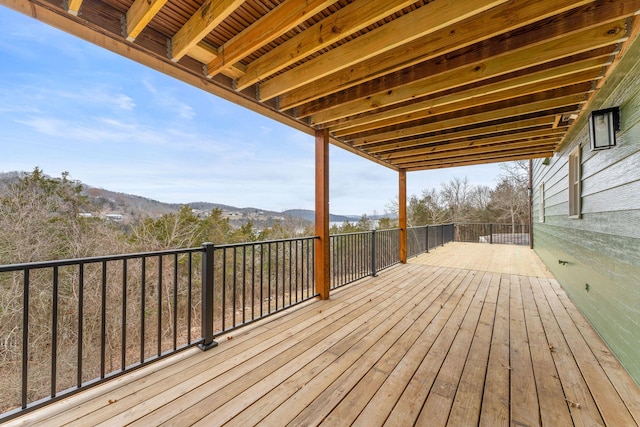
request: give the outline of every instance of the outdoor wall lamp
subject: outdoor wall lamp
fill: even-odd
[[[620,120],[619,107],[610,108],[601,110],[593,111],[589,118],[589,124],[591,151],[598,150],[608,149],[616,145],[616,132],[619,131],[620,125]]]

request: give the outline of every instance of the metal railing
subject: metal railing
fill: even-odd
[[[407,231],[407,257],[414,257],[431,250],[446,243],[453,241],[454,235],[454,224],[439,224],[435,225],[429,225],[413,227],[409,227]]]
[[[10,301],[0,301],[0,375],[5,386],[0,391],[0,421],[16,416],[24,410],[35,408],[163,357],[196,345],[206,348],[214,346],[216,336],[316,296],[314,281],[314,237],[220,246],[208,244],[195,248],[0,266],[0,286],[3,295],[10,295]]]
[[[0,421],[15,417],[27,409],[33,409],[176,352],[198,345],[204,349],[216,346],[217,336],[317,296],[314,278],[315,236],[292,239],[221,245],[205,243],[202,247],[130,254],[0,266],[0,288],[3,295],[11,295],[11,301],[0,301],[0,376],[6,386],[0,389]],[[389,229],[330,236],[331,289],[336,288],[377,273],[400,262],[400,229]],[[409,228],[407,256],[414,256],[454,240],[454,224],[443,224]]]
[[[331,290],[340,287],[368,276],[375,276],[380,271],[390,267],[400,262],[400,229],[390,229],[332,235],[330,239],[331,281]],[[410,227],[407,231],[407,257],[413,257],[454,240],[454,224],[441,224],[417,227]]]
[[[530,243],[529,224],[509,224],[487,223],[455,223],[455,241],[460,242],[470,242],[496,244],[529,245]]]
[[[331,281],[330,288],[334,289],[345,285],[368,276],[375,276],[380,271],[390,267],[400,262],[399,247],[400,229],[390,229],[388,230],[377,230],[340,234],[330,236],[330,261]]]

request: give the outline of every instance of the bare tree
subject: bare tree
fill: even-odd
[[[528,223],[529,209],[528,204],[529,202],[527,193],[528,177],[528,162],[524,161],[512,162],[501,165],[503,173],[499,175],[499,181],[496,187],[491,193],[491,201],[490,206],[499,220],[511,222],[514,231],[517,224],[523,224]]]
[[[472,216],[471,201],[471,196],[473,191],[473,187],[469,182],[466,176],[462,179],[455,176],[450,182],[441,184],[441,196],[445,203],[449,212],[449,221],[458,222],[464,222],[469,221]]]

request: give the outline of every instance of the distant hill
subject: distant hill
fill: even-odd
[[[79,182],[83,187],[83,194],[89,198],[92,206],[92,213],[101,214],[115,213],[124,215],[128,219],[151,217],[156,218],[166,214],[176,212],[186,204],[166,203],[135,195],[117,192],[92,186]],[[199,201],[187,203],[192,209],[205,213],[218,208],[236,225],[250,220],[256,223],[268,223],[288,217],[313,222],[315,218],[314,210],[296,209],[286,210],[282,212],[270,211],[254,207],[245,207],[241,208],[223,204]],[[0,172],[0,194],[8,183],[14,182],[25,175],[25,172],[12,171],[10,172]],[[344,215],[330,214],[330,222],[356,222],[362,217],[359,215]],[[386,215],[377,215],[369,218],[378,219]]]
[[[282,214],[290,217],[297,218],[301,218],[308,221],[315,221],[315,212],[311,210],[297,209],[290,209],[282,212]],[[330,214],[329,222],[343,222],[347,221],[351,222],[356,221],[361,217],[348,216],[342,215]]]

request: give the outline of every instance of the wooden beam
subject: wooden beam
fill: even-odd
[[[407,178],[405,169],[399,169],[398,210],[398,224],[400,231],[400,251],[399,255],[401,263],[406,264],[407,260]]]
[[[347,43],[297,67],[293,70],[281,74],[267,81],[260,85],[260,94],[261,100],[267,100],[314,81],[335,71],[345,69],[357,63],[368,59],[419,38],[433,33],[472,16],[483,12],[495,6],[506,2],[506,0],[476,0],[472,2],[463,2],[443,1],[431,2],[414,11],[357,38],[357,43]]]
[[[446,105],[442,107],[422,111],[415,114],[408,115],[410,118],[400,121],[399,119],[380,122],[379,127],[367,126],[360,126],[347,131],[360,132],[365,132],[374,129],[384,130],[383,126],[390,130],[390,126],[427,118],[438,115],[471,109],[475,107],[485,106],[500,101],[507,101],[521,96],[532,95],[550,90],[563,88],[570,81],[565,81],[561,79],[542,83],[534,83],[523,87],[516,91],[511,91],[507,94],[493,94],[482,96],[468,100]],[[580,86],[588,93],[591,89],[591,83],[601,75],[600,69],[594,72],[586,72],[583,77],[576,79],[576,83],[587,83]],[[335,136],[344,136],[339,132],[335,132]]]
[[[188,55],[193,58],[204,64],[207,64],[213,60],[218,56],[218,49],[203,41],[200,42],[189,50]],[[235,80],[243,76],[247,67],[237,62],[234,66],[226,68],[222,73],[222,74]]]
[[[551,157],[557,144],[549,144],[549,145],[532,148],[523,148],[512,150],[501,149],[491,153],[482,153],[478,154],[453,156],[446,158],[413,162],[407,162],[399,163],[398,166],[410,170],[415,170],[416,167],[426,168],[438,166],[445,164],[451,167],[465,165],[469,163],[478,161],[488,163],[496,161],[497,162],[510,161],[516,157],[530,159],[528,158],[547,157]],[[545,156],[540,156],[543,154],[548,154]]]
[[[384,154],[379,155],[380,158],[386,160],[392,160],[410,157],[423,156],[452,151],[467,151],[479,147],[503,143],[516,143],[524,141],[530,141],[535,138],[560,138],[566,133],[567,127],[561,127],[559,128],[550,128],[518,133],[509,133],[476,139],[469,139],[461,141],[451,142],[444,140],[438,143],[416,148],[404,149],[400,149]]]
[[[142,31],[162,8],[166,4],[168,0],[135,0],[135,1],[126,13],[126,23],[127,41],[134,41]]]
[[[597,79],[603,74],[604,68],[610,61],[609,56],[574,62],[551,68],[542,67],[539,71],[528,73],[529,69],[492,79],[487,84],[473,85],[469,88],[438,96],[438,94],[421,101],[404,104],[397,108],[366,114],[357,114],[351,115],[340,106],[317,114],[311,117],[311,125],[318,125],[345,118],[336,125],[329,124],[327,127],[337,136],[349,133],[360,132],[426,117],[436,114],[435,109],[447,106],[451,110],[469,107],[508,98],[546,90],[584,81]],[[516,77],[508,77],[515,73]]]
[[[329,299],[330,289],[330,259],[329,214],[329,134],[328,130],[318,130],[315,135],[315,232],[317,237],[315,241],[315,289],[320,298],[324,300]]]
[[[507,156],[501,157],[488,158],[477,160],[470,160],[455,162],[439,162],[435,164],[431,164],[419,165],[407,168],[407,171],[420,171],[447,168],[476,165],[493,163],[497,163],[538,158],[552,157],[554,153],[552,149],[551,151],[546,152],[527,154],[505,155]]]
[[[445,120],[437,120],[429,123],[378,133],[372,135],[352,138],[351,141],[354,146],[375,142],[381,142],[396,139],[463,126],[467,126],[479,123],[502,119],[554,109],[567,106],[577,106],[586,102],[587,96],[583,93],[521,104],[482,112],[475,114],[450,118]]]
[[[550,126],[553,122],[554,116],[544,116],[531,119],[511,121],[495,125],[475,127],[470,129],[445,133],[437,133],[433,135],[407,140],[388,143],[362,145],[358,146],[380,158],[382,153],[424,145],[445,142],[449,143],[463,139],[486,137],[495,133],[508,132],[519,133],[539,129],[543,126]]]
[[[237,85],[238,90],[242,90],[255,83],[340,40],[414,3],[415,0],[390,1],[386,0],[356,0],[309,28],[278,46],[255,60],[248,65],[246,74],[238,80]]]
[[[298,0],[285,0],[285,1],[237,35],[219,47],[219,56],[208,64],[207,73],[210,77],[230,67],[250,54],[299,25],[311,17],[322,11],[335,2],[335,0],[309,0],[302,2]]]
[[[65,2],[66,4],[66,11],[72,15],[77,16],[83,1],[84,0],[66,0]]]
[[[363,83],[372,79],[400,71],[462,48],[467,47],[531,23],[590,2],[578,2],[567,0],[560,2],[533,2],[526,0],[517,0],[496,8],[486,13],[459,23],[455,26],[441,30],[428,37],[421,38],[340,71],[335,72],[301,88],[284,94],[280,97],[281,107],[285,109],[299,106],[319,98]],[[556,22],[545,22],[545,27],[538,29],[528,36],[530,44],[537,34],[538,38],[562,37],[571,29],[588,29],[589,25],[585,24],[586,19],[592,25],[603,24],[602,16],[626,16],[640,0],[634,0],[630,6],[628,2],[601,6],[598,2],[596,12],[587,12],[571,19],[563,19]],[[342,102],[331,99],[325,105],[333,106]],[[308,112],[299,112],[300,117],[308,116]],[[369,96],[371,92],[361,94]]]
[[[351,115],[397,104],[441,91],[459,87],[493,77],[497,77],[512,72],[547,63],[606,46],[613,46],[626,38],[624,21],[617,22],[567,36],[559,44],[556,39],[532,46],[523,46],[512,50],[502,47],[499,54],[471,63],[464,62],[458,65],[453,61],[446,61],[433,67],[426,67],[421,72],[430,71],[424,77],[414,76],[406,83],[395,85],[391,91],[386,87],[374,95],[349,101],[340,106],[343,111],[348,108]]]
[[[554,149],[561,140],[562,135],[559,136],[552,136],[545,138],[532,140],[516,141],[509,141],[496,144],[483,145],[475,146],[457,150],[443,151],[420,155],[404,157],[393,159],[393,162],[401,167],[416,163],[440,160],[448,160],[459,157],[469,157],[469,156],[494,154],[504,152],[511,152],[517,150],[527,152],[540,149],[541,147]]]
[[[205,0],[199,9],[171,39],[171,60],[175,62],[179,61],[185,55],[209,33],[215,28],[240,6],[244,3],[244,0]]]

